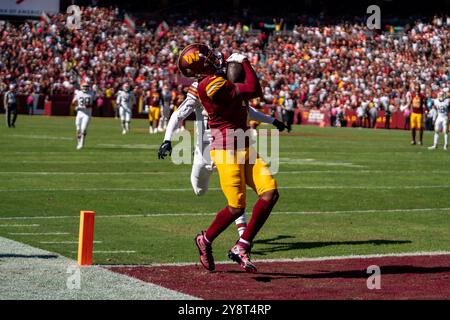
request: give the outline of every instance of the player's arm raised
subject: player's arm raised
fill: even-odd
[[[227,62],[236,62],[242,64],[243,69],[245,74],[245,83],[235,83],[236,89],[236,94],[245,96],[245,99],[250,99],[260,97],[262,97],[262,89],[256,74],[249,61],[243,54],[233,53],[227,60]]]

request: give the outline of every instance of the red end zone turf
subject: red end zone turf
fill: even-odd
[[[450,255],[436,255],[432,256],[385,257],[375,258],[288,262],[257,262],[258,274],[246,274],[241,271],[238,265],[232,264],[217,264],[215,272],[211,273],[204,270],[200,265],[180,266],[158,266],[108,267],[112,271],[124,274],[174,290],[204,299],[242,299],[246,300],[273,299],[291,300],[308,299],[450,299]],[[381,289],[368,290],[367,279],[371,274],[367,274],[367,268],[372,265],[378,265],[381,269]]]

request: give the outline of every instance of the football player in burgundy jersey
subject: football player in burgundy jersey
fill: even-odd
[[[208,124],[211,129],[213,138],[210,154],[219,174],[221,188],[227,200],[227,206],[220,210],[211,224],[206,231],[202,231],[195,239],[200,255],[200,261],[205,268],[211,271],[215,269],[214,259],[212,253],[212,242],[237,218],[244,213],[246,205],[246,185],[250,186],[259,196],[254,206],[251,218],[245,231],[235,244],[228,252],[228,257],[239,264],[246,272],[256,272],[256,268],[250,259],[250,251],[253,239],[264,224],[277,201],[279,196],[276,182],[272,176],[268,167],[255,151],[249,144],[248,134],[244,134],[243,141],[236,133],[245,133],[249,128],[247,123],[248,115],[248,109],[243,101],[262,96],[262,90],[256,75],[247,58],[240,54],[232,54],[226,61],[241,63],[245,74],[246,83],[233,83],[227,80],[221,69],[223,65],[222,56],[214,52],[205,45],[199,44],[192,44],[183,49],[178,60],[178,68],[184,76],[197,79],[199,98],[208,115]]]

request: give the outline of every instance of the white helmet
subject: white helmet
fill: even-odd
[[[445,96],[446,96],[444,92],[442,91],[441,90],[438,94],[438,98],[440,101],[444,101],[445,100]]]
[[[123,90],[125,91],[129,91],[130,89],[130,85],[128,83],[124,83],[122,87]]]
[[[10,84],[9,87],[10,91],[11,90],[15,89],[15,85],[14,84]]]

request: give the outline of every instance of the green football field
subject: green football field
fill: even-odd
[[[163,138],[162,134],[148,135],[146,120],[132,120],[132,133],[122,136],[118,119],[94,118],[90,125],[85,149],[76,151],[74,117],[19,116],[16,129],[6,129],[2,115],[0,138],[0,236],[58,253],[76,259],[80,209],[96,211],[94,257],[95,264],[141,264],[197,261],[198,253],[193,241],[195,234],[208,226],[215,213],[227,204],[219,188],[217,173],[212,176],[209,193],[201,197],[194,196],[190,184],[190,165],[175,165],[168,159],[157,160],[157,150]],[[269,259],[411,252],[450,251],[450,153],[442,150],[426,150],[432,141],[432,133],[425,132],[425,146],[411,146],[409,132],[347,128],[325,128],[296,126],[292,134],[282,134],[280,138],[280,168],[276,176],[280,189],[280,199],[267,223],[257,237],[252,251],[254,259]],[[237,239],[236,229],[232,226],[213,243],[216,260],[226,260],[226,252]],[[256,198],[249,189],[249,213]]]

